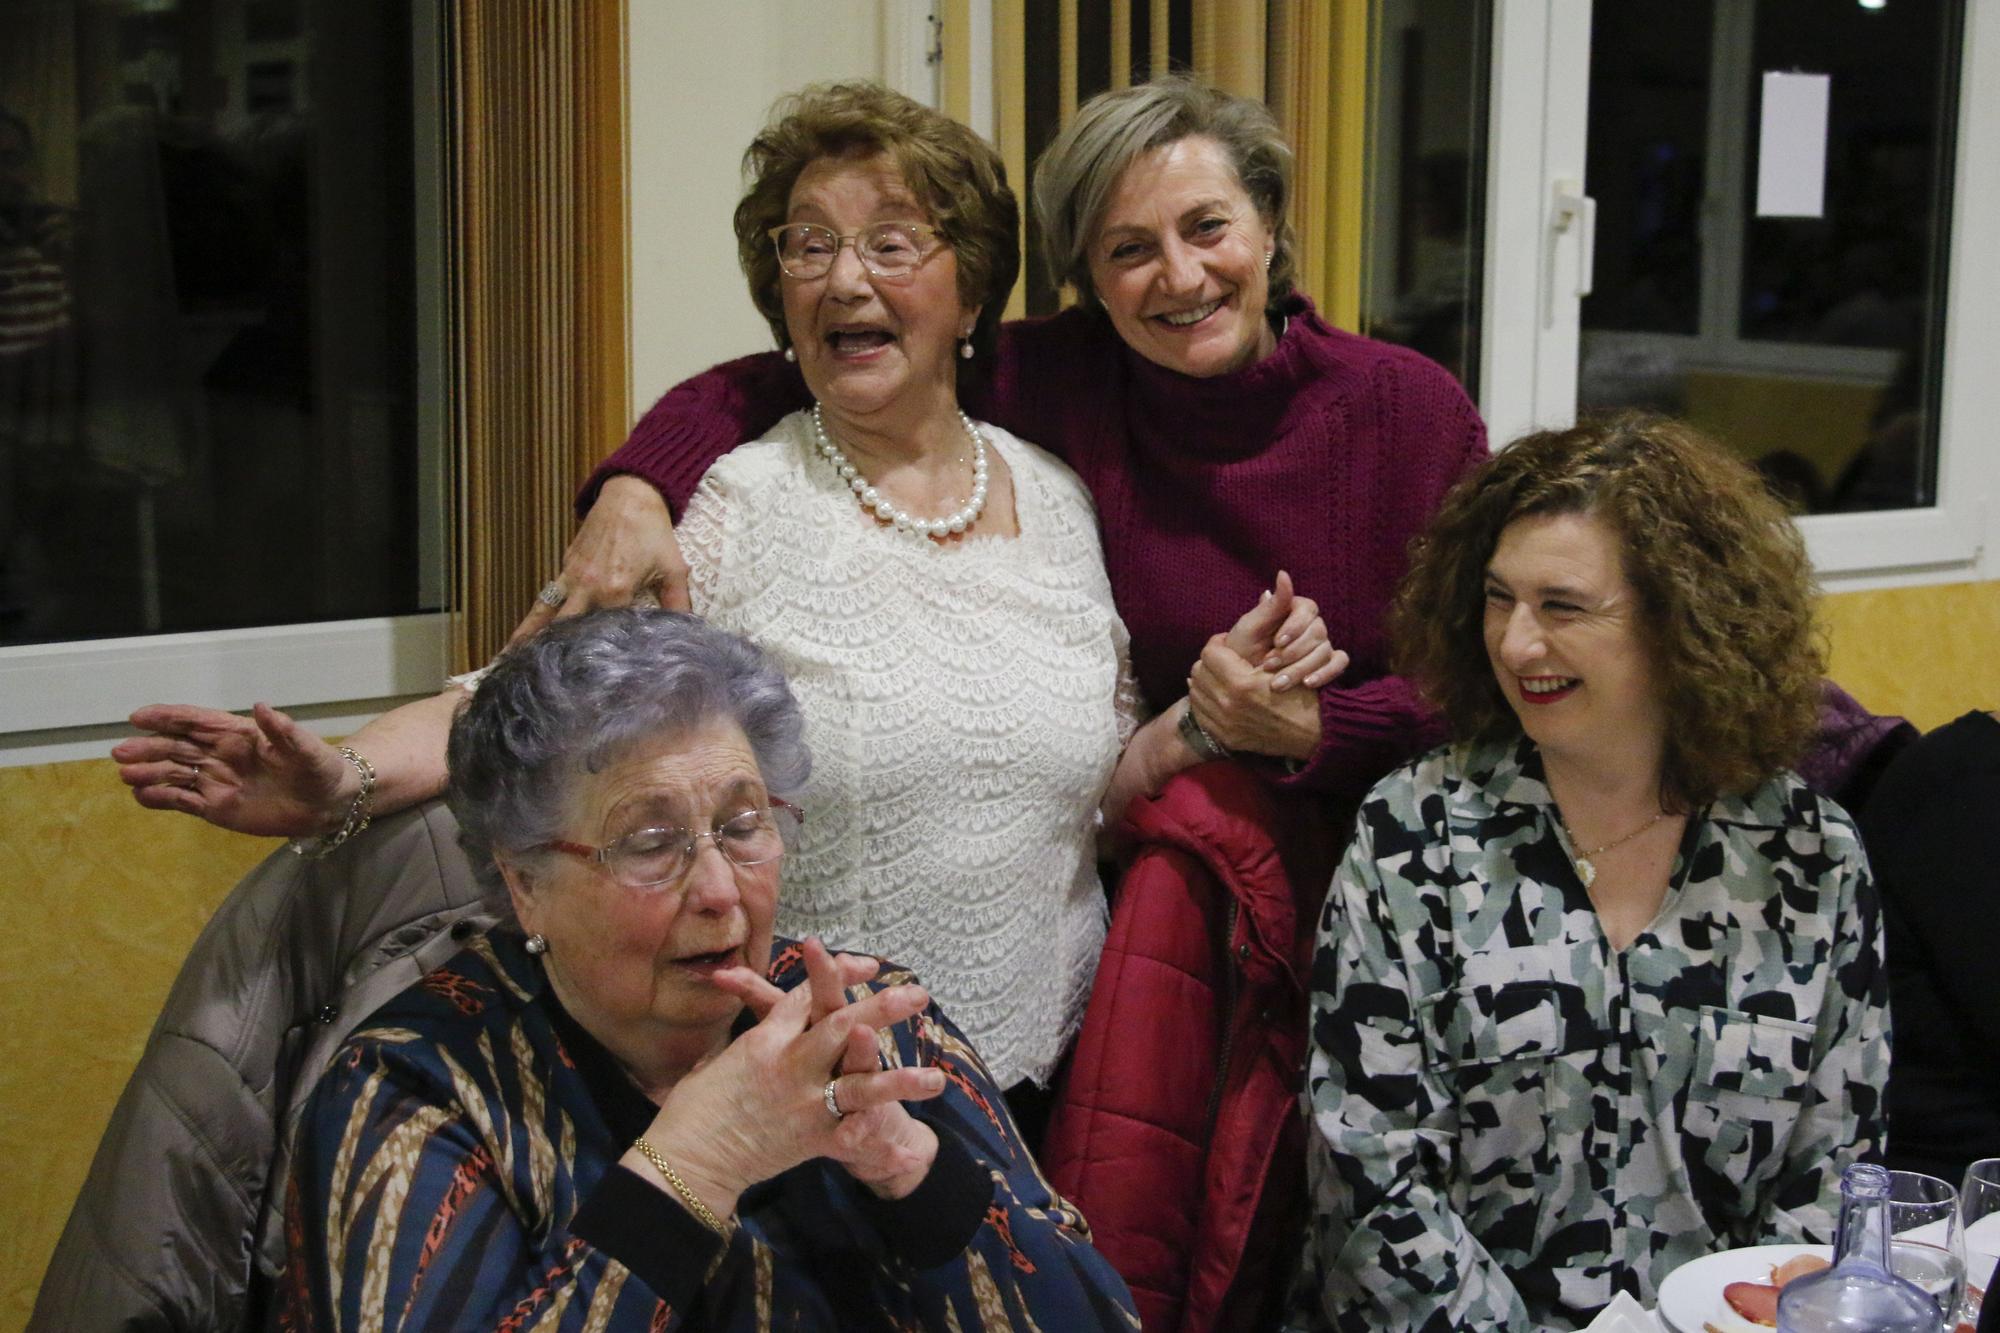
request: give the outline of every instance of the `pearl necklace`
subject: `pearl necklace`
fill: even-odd
[[[817,449],[857,498],[865,511],[870,511],[877,520],[919,540],[941,540],[950,535],[962,534],[976,522],[983,510],[988,488],[988,463],[984,439],[961,409],[956,413],[973,447],[973,487],[967,503],[953,512],[933,520],[916,517],[903,510],[871,483],[833,441],[824,427],[821,406],[815,402],[812,415]]]

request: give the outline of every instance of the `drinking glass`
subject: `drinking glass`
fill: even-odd
[[[1965,1281],[1966,1259],[1960,1223],[1958,1191],[1947,1181],[1917,1172],[1891,1171],[1890,1176],[1889,1222],[1891,1271],[1922,1289],[1936,1301],[1948,1328],[1953,1325],[1952,1315],[1959,1309]]]
[[[1965,1292],[1958,1315],[1960,1322],[1976,1326],[1985,1290],[1992,1285],[1996,1264],[2000,1264],[2000,1158],[1986,1158],[1972,1163],[1966,1173],[1960,1195],[1961,1236],[1967,1271]]]

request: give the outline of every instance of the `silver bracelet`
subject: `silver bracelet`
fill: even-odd
[[[376,783],[376,773],[371,763],[350,747],[340,746],[337,750],[345,760],[355,768],[360,777],[360,788],[350,805],[339,829],[330,837],[293,838],[288,845],[293,853],[309,859],[318,859],[327,855],[346,841],[369,827],[372,816],[372,800]]]
[[[1204,729],[1196,718],[1190,698],[1177,725],[1180,736],[1197,757],[1204,762],[1228,758],[1232,753]]]

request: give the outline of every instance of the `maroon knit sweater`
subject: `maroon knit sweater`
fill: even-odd
[[[1186,677],[1210,635],[1228,628],[1282,569],[1318,604],[1333,644],[1352,656],[1347,672],[1322,692],[1322,743],[1313,760],[1293,775],[1270,765],[1272,780],[1353,803],[1394,766],[1443,737],[1411,686],[1387,672],[1384,617],[1408,550],[1454,479],[1487,454],[1483,424],[1456,380],[1415,352],[1332,329],[1297,295],[1275,307],[1288,321],[1274,353],[1240,372],[1198,380],[1162,368],[1129,351],[1100,312],[1080,310],[1002,326],[996,367],[987,383],[961,385],[965,408],[1055,453],[1078,473],[1096,500],[1112,593],[1131,634],[1134,671],[1151,707],[1162,710],[1184,694]],[[714,459],[812,401],[795,367],[771,352],[720,365],[672,389],[639,421],[625,444],[597,469],[578,499],[582,513],[610,474],[633,473],[657,485],[677,515]]]

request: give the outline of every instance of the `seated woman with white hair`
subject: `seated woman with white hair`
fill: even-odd
[[[376,1013],[337,1056],[306,1109],[292,1180],[279,1317],[293,1327],[829,1328],[1136,1328],[1125,1286],[1091,1245],[1081,1219],[1041,1182],[984,1066],[923,989],[895,966],[773,936],[792,794],[810,772],[799,707],[781,674],[748,642],[678,613],[623,609],[569,620],[504,654],[451,729],[449,799],[478,875],[509,900],[519,928],[497,927]]]

